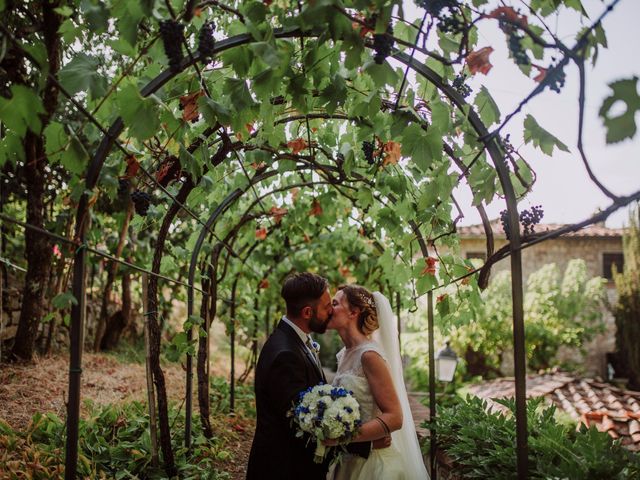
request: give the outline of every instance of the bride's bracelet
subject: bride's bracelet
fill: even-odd
[[[383,428],[386,437],[390,435],[390,431],[386,423],[379,417],[375,417],[375,419],[379,421],[381,424]]]

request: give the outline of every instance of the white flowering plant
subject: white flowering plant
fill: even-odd
[[[319,464],[323,461],[326,451],[326,446],[321,442],[328,439],[335,440],[340,444],[346,444],[356,435],[361,422],[359,405],[352,392],[340,387],[324,384],[320,384],[300,392],[294,406],[289,413],[297,429],[296,436],[301,437],[306,433],[310,435],[311,439],[316,441],[316,447],[314,461]]]

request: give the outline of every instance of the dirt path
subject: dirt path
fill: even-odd
[[[15,429],[24,429],[36,412],[52,412],[63,418],[67,414],[65,405],[68,385],[68,359],[65,355],[46,358],[41,358],[30,364],[0,364],[0,419],[6,422]],[[145,368],[144,364],[128,363],[121,363],[112,355],[85,353],[83,357],[82,390],[82,400],[90,400],[98,404],[117,403],[134,400],[146,401],[146,385]],[[226,428],[235,433],[231,438],[227,449],[235,456],[219,465],[232,474],[233,480],[245,478],[246,466],[253,436],[254,423],[225,417]],[[176,364],[163,365],[169,399],[180,402],[184,395],[184,372],[181,366]]]

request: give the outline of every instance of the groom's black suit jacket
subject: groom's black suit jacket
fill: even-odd
[[[306,437],[295,437],[295,428],[291,424],[291,418],[286,416],[299,392],[325,381],[323,373],[317,366],[312,356],[291,326],[281,321],[262,349],[255,371],[255,387],[257,418],[257,424],[248,464],[247,480],[287,480],[292,479],[325,480],[330,456],[321,464],[314,463],[315,442],[308,442]],[[353,444],[349,450],[367,457],[371,443]]]

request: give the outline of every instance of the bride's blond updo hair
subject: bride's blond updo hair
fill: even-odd
[[[374,297],[367,289],[358,285],[353,284],[349,285],[340,285],[337,290],[343,292],[350,306],[360,309],[360,313],[358,319],[358,327],[361,332],[368,336],[379,328],[379,324]]]

